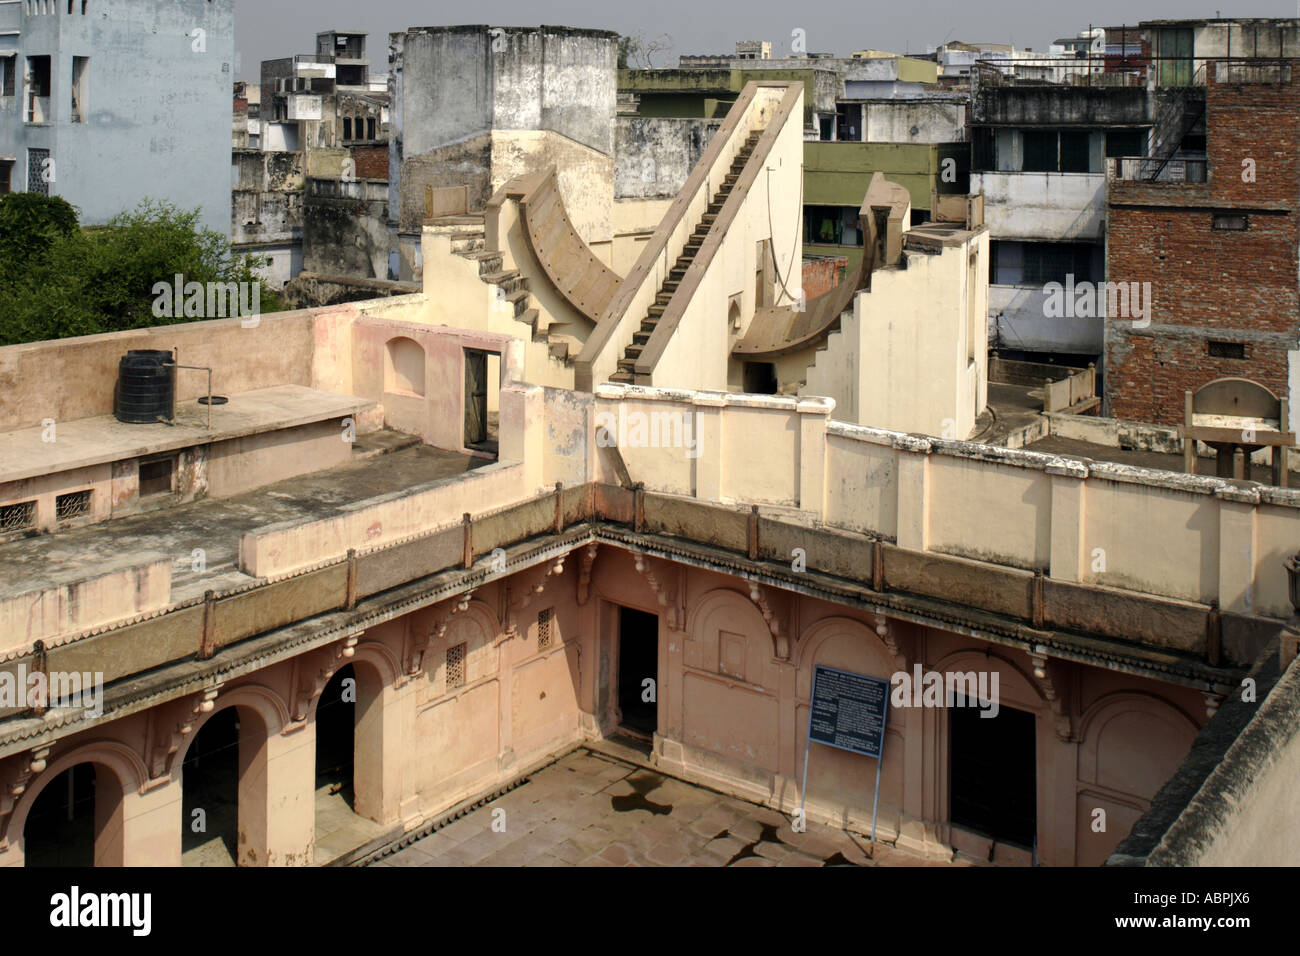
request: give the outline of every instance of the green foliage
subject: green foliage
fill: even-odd
[[[155,288],[160,282],[171,286],[179,273],[185,282],[256,282],[250,258],[235,256],[224,236],[198,226],[198,211],[183,211],[169,204],[145,200],[135,210],[120,214],[103,227],[78,228],[75,210],[62,199],[26,193],[0,195],[0,345],[164,325],[188,320],[154,314]],[[261,312],[271,312],[279,309],[277,297],[263,286],[261,290]]]

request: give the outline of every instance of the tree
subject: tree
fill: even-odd
[[[78,228],[75,210],[62,199],[22,194],[0,195],[0,345],[147,327],[182,321],[170,315],[154,315],[155,287],[160,283],[171,285],[178,274],[187,283],[257,283],[260,312],[278,310],[277,298],[258,281],[250,258],[235,255],[224,237],[198,225],[198,210],[184,211],[169,204],[145,200],[135,210],[118,215],[105,226]]]
[[[623,69],[656,69],[653,57],[672,48],[673,42],[671,35],[664,34],[648,41],[641,32],[633,36],[620,36],[618,43],[618,68]]]

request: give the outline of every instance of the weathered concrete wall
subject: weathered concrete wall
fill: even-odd
[[[390,54],[395,129],[391,182],[399,203],[401,231],[416,232],[422,224],[425,188],[469,184],[472,210],[480,210],[495,188],[525,169],[510,161],[519,151],[532,152],[529,163],[569,161],[586,151],[603,158],[613,166],[616,104],[616,33],[545,26],[538,28],[465,26],[415,29],[391,37]],[[539,132],[553,134],[538,141],[547,147],[537,152],[512,135]],[[609,241],[609,210],[599,220],[604,235],[583,235],[587,241]],[[565,193],[566,202],[577,222],[582,197]]]
[[[965,117],[966,109],[965,103],[948,100],[897,99],[888,101],[875,101],[864,104],[866,115],[866,141],[876,143],[939,143],[964,141],[966,137]]]
[[[46,105],[53,118],[42,126],[23,123],[22,97],[15,97],[0,115],[0,155],[16,156],[13,189],[28,189],[27,148],[48,149],[55,165],[49,191],[78,206],[84,224],[99,224],[149,198],[171,201],[183,209],[201,208],[200,223],[224,236],[229,233],[231,204],[229,161],[234,49],[234,0],[95,0],[88,14],[24,15],[16,38],[17,80],[22,85],[26,56],[51,56],[51,93]],[[89,56],[84,122],[72,122],[73,56]]]
[[[972,105],[971,123],[998,126],[1115,126],[1148,124],[1150,120],[1146,88],[1137,87],[1073,86],[1046,84],[1014,86],[985,86],[980,89]]]
[[[985,221],[994,239],[1042,241],[1101,241],[1105,231],[1106,177],[1103,173],[1017,172],[972,172],[970,190],[985,193]]]
[[[360,180],[350,182],[312,179],[304,202],[303,269],[308,273],[388,280],[389,276],[388,188],[386,183]]]
[[[1033,351],[1100,355],[1104,348],[1104,317],[1084,317],[1052,318],[1047,316],[1048,295],[1041,286],[989,285],[989,340],[992,347],[1021,349]]]
[[[675,197],[723,121],[716,119],[653,118],[636,116],[619,116],[616,125],[614,184],[614,199],[662,199]]]

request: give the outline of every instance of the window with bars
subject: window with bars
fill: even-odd
[[[537,641],[537,649],[541,651],[549,648],[552,643],[552,609],[547,609],[539,612],[538,616]]]
[[[448,689],[464,686],[466,680],[466,659],[467,643],[461,643],[447,648],[446,657],[446,685]]]
[[[28,192],[35,193],[46,196],[50,195],[49,184],[49,169],[47,162],[50,158],[50,150],[41,148],[28,148]]]
[[[27,530],[35,526],[36,504],[34,500],[0,507],[0,533],[7,533]]]
[[[82,517],[90,513],[92,492],[88,490],[62,495],[56,497],[56,518],[61,521]]]

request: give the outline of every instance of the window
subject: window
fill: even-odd
[[[28,530],[35,525],[36,501],[29,501],[0,507],[0,533],[7,533]]]
[[[0,98],[16,96],[16,56],[0,56]]]
[[[461,643],[448,648],[446,652],[446,688],[451,689],[463,686],[466,681],[466,674],[465,663],[467,647],[467,643]]]
[[[1090,136],[1088,132],[1070,131],[1061,131],[1060,136],[1060,172],[1081,172],[1085,173],[1090,171]]]
[[[1106,132],[1105,143],[1105,156],[1110,157],[1133,157],[1144,156],[1146,152],[1147,133],[1143,130],[1113,129]]]
[[[1026,130],[1023,134],[1023,172],[1054,172],[1058,170],[1058,137],[1055,131]]]
[[[13,163],[10,161],[0,160],[0,195],[9,193],[13,189],[11,184]]]
[[[27,191],[47,196],[51,194],[49,189],[51,168],[50,150],[37,148],[28,148],[28,166]]]
[[[859,210],[855,207],[823,206],[807,206],[804,213],[805,227],[805,242],[810,244],[853,245],[862,246],[863,237],[859,227],[858,216]]]
[[[51,56],[28,57],[26,77],[27,91],[27,101],[25,111],[25,122],[32,124],[46,123],[51,121],[49,100],[51,85]]]
[[[343,134],[343,140],[351,140],[353,137],[353,123],[351,118],[344,118],[342,122]]]
[[[1235,343],[1223,341],[1207,341],[1209,357],[1245,360],[1246,356],[1244,343]]]
[[[996,285],[1017,285],[1040,286],[1050,282],[1066,283],[1068,275],[1073,275],[1074,282],[1098,281],[1103,274],[1103,255],[1101,246],[1087,243],[1033,243],[993,240],[990,244],[990,283]]]
[[[173,490],[173,482],[175,466],[175,459],[170,457],[151,461],[142,461],[139,466],[139,498],[171,494]]]
[[[376,137],[376,120],[372,117],[366,119],[366,138],[373,141]]]
[[[87,108],[87,96],[89,57],[73,56],[71,92],[71,118],[73,123],[86,123],[88,115]]]
[[[539,612],[538,617],[537,646],[538,651],[546,650],[551,647],[552,635],[551,629],[552,609],[547,609]]]
[[[91,497],[92,493],[89,489],[79,492],[57,496],[56,501],[56,518],[60,521],[70,520],[88,515],[91,509]]]
[[[1217,213],[1213,215],[1212,229],[1222,231],[1245,231],[1249,229],[1249,217],[1244,214],[1237,214]]]

